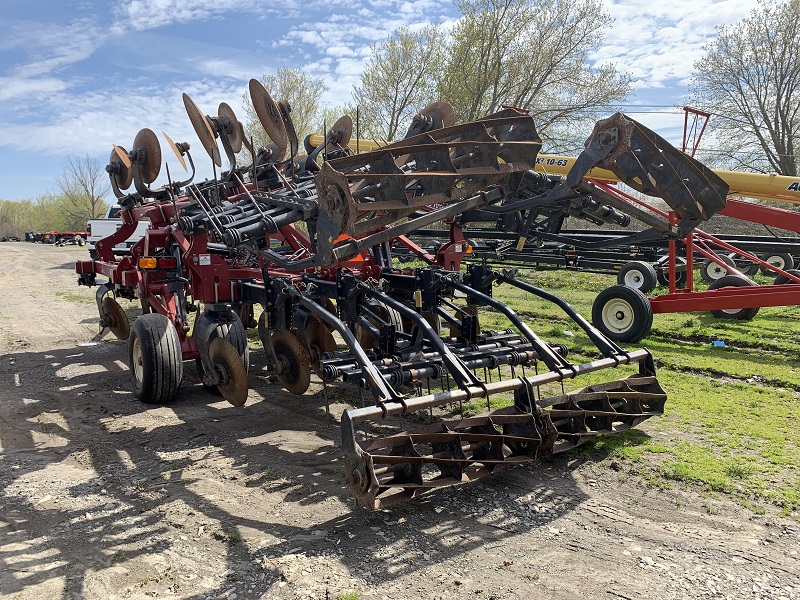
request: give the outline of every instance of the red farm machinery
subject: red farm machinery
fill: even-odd
[[[672,212],[651,220],[650,237],[680,240],[724,206],[728,188],[722,179],[633,120],[619,113],[596,124],[583,152],[565,177],[535,171],[541,143],[532,118],[523,111],[508,108],[472,122],[455,125],[452,107],[438,102],[420,111],[403,140],[357,155],[348,148],[353,122],[345,115],[301,157],[287,102],[275,102],[257,80],[250,81],[250,96],[272,145],[253,149],[229,105],[222,103],[216,116],[207,116],[184,94],[184,104],[203,147],[216,167],[222,167],[220,141],[229,165],[209,182],[173,181],[154,189],[162,161],[158,137],[148,128],[139,132],[130,151],[115,146],[107,168],[122,211],[123,228],[96,245],[98,259],[76,262],[80,284],[95,286],[101,325],[128,342],[130,375],[136,397],[146,403],[167,403],[179,392],[185,360],[197,362],[204,385],[217,389],[234,407],[245,404],[249,390],[247,329],[256,327],[273,372],[286,391],[300,395],[307,391],[313,374],[326,385],[348,382],[372,399],[369,404],[343,411],[341,429],[347,482],[359,506],[375,510],[432,489],[472,480],[501,467],[574,448],[595,436],[621,432],[663,411],[666,395],[657,382],[652,355],[645,349],[625,350],[558,297],[502,271],[478,264],[460,268],[469,247],[461,229],[466,222],[490,221],[524,239],[548,222],[557,230],[560,213],[625,224],[637,210],[584,179],[592,168],[609,168],[619,180],[664,199]],[[492,293],[501,283],[555,303],[593,343],[597,354],[586,362],[571,362],[566,346],[546,341]],[[500,394],[512,396],[508,406],[470,417],[453,416],[452,406]],[[449,241],[430,254],[410,240],[408,234],[435,223],[448,228]],[[431,416],[427,425],[390,434],[367,423],[424,411]],[[621,365],[635,366],[634,375],[567,391],[568,381]],[[116,256],[112,248],[130,236],[142,219],[150,222],[145,235],[126,256]],[[425,267],[398,267],[391,253],[399,246],[419,257]],[[503,316],[508,328],[493,332],[480,327],[481,309]],[[194,167],[188,144],[167,140],[180,163]],[[131,326],[118,300],[139,301],[142,310]],[[249,146],[250,165],[236,162],[241,146]]]

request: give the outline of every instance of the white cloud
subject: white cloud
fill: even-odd
[[[631,73],[638,89],[659,88],[675,83],[685,85],[691,75],[694,63],[702,57],[704,45],[713,40],[716,35],[715,27],[720,24],[737,22],[748,15],[750,10],[758,6],[758,0],[673,0],[669,2],[653,2],[649,0],[613,0],[605,5],[609,13],[615,17],[615,22],[607,37],[607,43],[591,57],[599,64],[616,63],[621,70]]]
[[[38,78],[34,79],[21,77],[0,77],[0,102],[4,102],[24,98],[29,98],[33,95],[42,94],[50,94],[62,91],[68,87],[65,82],[57,78]]]
[[[254,12],[255,8],[236,0],[193,0],[189,2],[182,0],[131,0],[121,4],[118,9],[118,19],[117,26],[124,28],[129,27],[136,30],[143,30],[161,27],[174,23],[184,23],[192,21],[213,19],[227,12],[236,10],[242,13]]]

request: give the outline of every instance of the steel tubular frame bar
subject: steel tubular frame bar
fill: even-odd
[[[353,409],[345,412],[342,418],[354,423],[386,416],[398,416],[408,412],[432,408],[455,401],[468,401],[471,397],[480,396],[484,391],[490,395],[516,390],[526,386],[539,386],[560,381],[580,375],[608,368],[612,368],[622,364],[640,363],[651,358],[650,352],[644,348],[628,353],[627,360],[616,360],[612,358],[605,358],[574,366],[574,371],[567,377],[560,373],[552,371],[533,376],[511,378],[500,381],[491,382],[471,390],[457,389],[435,393],[405,400],[403,404],[397,403],[386,403],[385,410],[376,406]]]

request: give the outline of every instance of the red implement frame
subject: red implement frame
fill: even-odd
[[[668,268],[669,293],[649,298],[654,313],[665,313],[784,306],[800,304],[797,287],[781,285],[727,287],[714,290],[698,291],[694,290],[694,267],[693,260],[695,252],[724,267],[732,274],[744,277],[741,272],[724,263],[714,248],[738,255],[754,262],[778,275],[783,275],[789,282],[800,283],[800,278],[765,262],[758,257],[723,241],[697,228],[682,240],[686,246],[686,287],[682,289],[677,288],[677,240],[669,241]],[[800,213],[771,206],[756,204],[728,198],[726,207],[719,214],[741,220],[800,233]],[[686,112],[683,141],[683,151],[694,156],[711,114],[684,106]],[[640,207],[669,219],[673,225],[679,220],[675,213],[662,211],[618,189],[613,182],[591,180],[596,186],[624,201]]]

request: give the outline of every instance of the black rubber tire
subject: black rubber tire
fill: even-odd
[[[706,258],[700,269],[701,278],[706,282],[711,283],[729,274],[728,270],[715,262],[714,262]],[[735,262],[729,257],[721,254],[720,258],[722,262],[731,267],[736,268]]]
[[[774,281],[774,285],[795,284],[798,283],[788,278],[782,274],[778,274]],[[800,278],[800,270],[796,269],[789,269],[786,273],[793,275]]]
[[[658,271],[656,277],[659,284],[663,286],[669,286],[669,281],[668,264],[665,263],[662,269]],[[687,273],[685,269],[684,270],[676,272],[676,287],[681,288],[685,287],[687,279]],[[676,266],[686,266],[686,260],[681,257],[676,257]]]
[[[618,285],[607,288],[598,294],[592,306],[592,321],[595,327],[612,340],[625,343],[633,343],[637,342],[646,336],[652,327],[653,319],[653,312],[651,304],[645,295],[639,290],[622,285]]]
[[[128,347],[128,360],[134,394],[140,401],[149,404],[164,404],[173,401],[180,386],[183,375],[183,363],[179,336],[172,322],[165,316],[154,312],[138,317],[131,328]],[[135,360],[139,362],[138,368],[134,363]]]
[[[713,290],[728,287],[748,287],[757,286],[757,284],[749,279],[735,275],[726,275],[709,284],[709,290]],[[758,313],[759,307],[753,308],[729,309],[714,310],[710,311],[712,315],[718,318],[722,318],[740,320],[750,320]]]
[[[209,344],[215,338],[220,337],[226,340],[236,349],[240,356],[244,365],[245,373],[249,373],[249,348],[246,329],[238,318],[230,323],[218,324],[209,337]],[[203,383],[203,387],[212,394],[221,396],[217,386],[210,386]],[[202,383],[203,368],[201,360],[198,358],[195,363]]]
[[[617,274],[617,284],[637,289],[646,294],[655,289],[657,282],[657,277],[655,269],[651,264],[641,261],[634,261],[623,266]]]
[[[787,271],[793,269],[795,265],[793,257],[787,253],[766,253],[761,256],[762,260],[782,270]],[[762,266],[761,269],[761,273],[767,275],[775,274],[773,273],[775,272]]]

